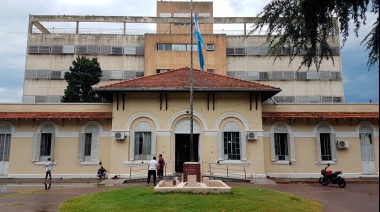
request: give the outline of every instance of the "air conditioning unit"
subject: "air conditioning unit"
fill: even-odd
[[[348,148],[349,146],[349,142],[347,141],[337,141],[337,147],[341,149]]]
[[[116,140],[124,140],[126,136],[125,133],[126,132],[115,132],[115,135],[114,136]]]
[[[257,140],[258,136],[257,137],[257,132],[248,132],[247,135],[248,140]]]

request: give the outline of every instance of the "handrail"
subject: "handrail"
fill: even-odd
[[[244,175],[244,179],[246,180],[247,179],[246,168],[250,166],[250,163],[244,164],[228,164],[212,163],[208,163],[209,165],[209,172],[211,177],[213,174],[214,173],[215,175],[215,171],[213,172],[212,169],[213,168],[214,170],[224,170],[227,172],[225,173],[226,175],[228,179],[231,174],[230,171],[243,171]],[[216,165],[221,167],[219,167],[212,167],[212,165]],[[244,169],[238,169],[234,167],[240,167]],[[221,166],[226,166],[224,167]]]
[[[143,170],[147,170],[147,163],[143,163],[141,164],[134,164],[126,165],[126,167],[129,167],[129,179],[132,179],[132,173],[137,171],[138,172]],[[166,176],[166,167],[167,163],[165,163],[164,168],[164,176]],[[145,172],[144,176],[146,174]],[[136,173],[135,175],[137,175]]]

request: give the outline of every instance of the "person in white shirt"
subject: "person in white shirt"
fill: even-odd
[[[50,180],[52,179],[51,174],[52,169],[53,165],[52,160],[51,162],[51,158],[48,158],[48,162],[45,166],[46,168],[46,172],[45,181],[49,175],[49,180]]]
[[[152,160],[149,162],[148,167],[148,173],[147,182],[147,186],[149,186],[151,176],[153,175],[153,177],[154,187],[156,184],[156,173],[158,162],[156,161],[156,157],[154,156]]]

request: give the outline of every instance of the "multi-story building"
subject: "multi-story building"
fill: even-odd
[[[54,16],[30,16],[26,58],[23,103],[59,103],[67,84],[63,78],[64,72],[68,71],[72,61],[78,56],[97,57],[104,75],[99,85],[103,85],[190,66],[191,34],[190,2],[170,1],[157,1],[157,17],[105,16],[68,16],[64,15]],[[256,22],[254,17],[213,17],[213,2],[193,2],[192,11],[199,17],[199,22],[205,45],[204,51],[205,65],[205,70],[217,74],[231,76],[236,78],[264,83],[282,88],[282,92],[272,98],[279,103],[340,103],[344,102],[341,59],[339,49],[339,34],[331,38],[330,43],[334,52],[334,64],[330,61],[322,63],[320,70],[302,68],[298,71],[303,55],[297,56],[290,64],[289,51],[286,47],[278,52],[282,57],[275,61],[267,55],[268,49],[265,35],[249,35],[248,24]],[[214,30],[213,24],[234,24],[243,25],[244,30],[237,32],[222,31]],[[145,27],[148,23],[156,25],[156,32],[139,34],[127,25],[140,24]],[[99,23],[99,29],[89,29],[81,26],[89,22]],[[199,69],[199,63],[197,59],[197,49],[194,44],[194,67]],[[63,29],[56,26],[75,23],[75,29]],[[116,25],[120,27],[115,30],[108,29]],[[49,29],[43,25],[50,25]]]
[[[329,61],[322,63],[320,71],[298,69],[302,56],[298,56],[289,64],[287,48],[282,49],[283,58],[275,62],[266,55],[265,35],[248,35],[247,24],[256,22],[254,17],[213,17],[213,2],[193,2],[193,10],[198,16],[204,41],[205,71],[191,70],[191,49],[196,50],[191,41],[191,18],[190,2],[157,1],[157,17],[103,16],[30,16],[25,73],[23,104],[0,104],[0,175],[17,178],[42,178],[47,158],[53,158],[59,165],[54,168],[53,177],[73,178],[96,177],[96,171],[101,163],[107,169],[110,177],[116,176],[124,178],[146,177],[146,165],[153,156],[163,154],[167,163],[165,169],[167,175],[183,172],[183,162],[197,161],[202,175],[256,178],[271,177],[318,178],[321,170],[328,163],[345,172],[346,177],[379,177],[379,104],[344,104],[341,59],[339,52],[339,36],[331,37],[331,44],[335,50],[335,67]],[[110,102],[97,104],[83,103],[59,103],[67,84],[63,77],[75,58],[82,55],[97,58],[103,71],[102,81],[93,89]],[[239,35],[223,34],[214,29],[215,24],[232,24],[242,24],[244,29]],[[133,29],[129,24],[156,24],[156,31],[152,33],[130,33]],[[117,29],[96,31],[85,27],[87,22],[109,23]],[[195,50],[193,56],[194,69],[200,69]],[[192,90],[190,84],[190,73],[194,74]],[[74,25],[74,29],[61,28],[68,24]],[[194,92],[191,99],[190,90]]]

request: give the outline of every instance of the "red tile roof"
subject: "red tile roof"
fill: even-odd
[[[17,118],[22,119],[43,118],[55,119],[66,118],[70,118],[77,119],[75,118],[88,119],[95,119],[108,118],[112,118],[112,112],[0,112],[0,118],[5,119],[15,119]]]
[[[190,69],[186,67],[180,69],[134,79],[112,84],[93,88],[93,90],[111,100],[109,92],[120,91],[118,92],[137,91],[151,92],[158,91],[189,91],[190,87]],[[196,92],[208,91],[217,92],[261,92],[263,97],[262,100],[263,101],[271,97],[281,91],[280,88],[259,83],[211,73],[203,72],[199,70],[193,69],[193,91]]]
[[[329,119],[348,118],[379,118],[379,112],[263,112],[262,115],[263,118],[324,118]]]

